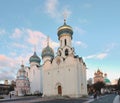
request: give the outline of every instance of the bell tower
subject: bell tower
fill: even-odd
[[[60,42],[60,46],[58,50],[58,55],[63,57],[64,58],[69,55],[72,54],[73,54],[74,51],[72,47],[72,40],[73,30],[71,26],[67,25],[66,20],[65,18],[64,20],[64,24],[58,28],[58,33],[57,31],[58,39]]]

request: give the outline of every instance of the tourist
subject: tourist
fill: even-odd
[[[10,100],[12,96],[10,92]]]
[[[97,98],[97,92],[95,90],[94,97],[95,101]]]

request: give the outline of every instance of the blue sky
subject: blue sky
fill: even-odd
[[[110,80],[117,79],[120,77],[120,65],[119,61],[120,53],[120,12],[119,14],[120,8],[120,1],[118,0],[61,0],[0,0],[0,81],[7,79],[11,80],[16,78],[16,74],[18,69],[20,68],[21,62],[23,60],[25,65],[29,67],[29,59],[33,54],[35,44],[36,46],[36,51],[38,55],[41,59],[41,53],[42,49],[46,46],[46,41],[48,34],[50,38],[50,43],[51,47],[55,50],[55,55],[57,49],[59,45],[57,34],[57,28],[63,24],[64,14],[66,15],[67,23],[68,25],[72,26],[73,30],[74,30],[73,39],[72,43],[75,49],[76,55],[82,56],[87,66],[87,78],[93,77],[95,71],[99,68],[103,73],[107,73]]]

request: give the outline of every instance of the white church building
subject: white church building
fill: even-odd
[[[17,73],[16,84],[15,91],[15,95],[22,96],[26,95],[24,94],[29,94],[30,92],[30,84],[29,79],[27,75],[27,71],[26,73],[25,68],[23,64],[22,64],[20,69],[19,69]]]
[[[40,64],[41,60],[40,59],[34,51],[33,57],[32,55],[29,60],[30,64],[30,67],[26,67],[25,72],[26,70],[30,83],[30,92],[33,93],[37,91],[43,93],[43,96],[63,96],[76,97],[80,97],[83,95],[87,95],[87,89],[86,70],[86,65],[82,58],[74,54],[74,48],[72,47],[72,43],[73,31],[72,27],[66,24],[66,20],[64,20],[64,24],[58,28],[58,32],[57,33],[60,46],[59,47],[57,50],[57,55],[54,55],[54,50],[49,46],[49,42],[48,40],[47,45],[42,51],[41,57],[42,57],[43,64]]]

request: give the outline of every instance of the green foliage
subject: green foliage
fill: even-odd
[[[117,87],[119,91],[120,89],[120,77],[117,84]]]

